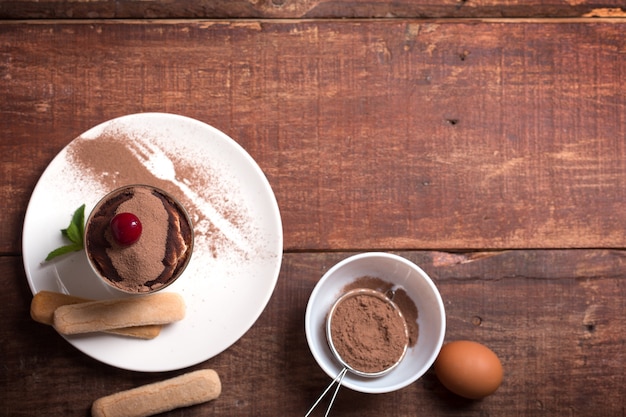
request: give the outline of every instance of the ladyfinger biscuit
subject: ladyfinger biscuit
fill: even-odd
[[[50,291],[41,291],[35,294],[31,302],[30,313],[32,318],[36,321],[45,324],[52,325],[54,312],[57,308],[63,305],[75,304],[90,301],[90,300],[79,297],[69,295]]]
[[[179,408],[198,404],[216,399],[221,393],[221,382],[216,371],[207,369],[191,372],[174,378],[124,391],[97,399],[92,405],[92,417],[143,417],[150,416]]]
[[[54,311],[53,326],[61,333],[67,335],[103,331],[120,328],[147,325],[158,325],[171,323],[183,319],[185,315],[185,305],[181,296],[175,293],[166,292],[149,295],[119,299],[95,301],[61,306]]]
[[[30,311],[31,317],[38,322],[49,325],[53,324],[54,311],[60,306],[88,302],[92,300],[60,293],[45,290],[37,293],[32,299]],[[108,330],[107,333],[115,334],[143,339],[152,339],[159,335],[162,326],[158,325],[148,325],[144,326],[139,326]]]

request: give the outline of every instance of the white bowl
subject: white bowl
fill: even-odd
[[[342,366],[331,352],[325,332],[327,314],[336,300],[342,295],[346,287],[360,277],[376,277],[405,290],[418,309],[418,321],[419,330],[417,343],[409,348],[402,362],[393,370],[384,376],[373,378],[364,377],[348,372],[343,380],[342,385],[353,390],[365,393],[383,393],[390,392],[403,388],[419,379],[433,364],[443,344],[446,322],[443,301],[434,283],[421,268],[404,258],[393,254],[373,252],[355,255],[340,262],[327,271],[313,290],[307,306],[305,318],[305,331],[309,347],[315,359],[324,372],[333,379],[342,371]]]

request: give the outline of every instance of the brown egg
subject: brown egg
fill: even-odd
[[[435,373],[443,385],[452,392],[463,397],[471,399],[478,399],[488,396],[497,390],[503,380],[503,370],[500,360],[494,352],[480,343],[469,341],[456,341],[445,344],[442,348],[434,364]]]

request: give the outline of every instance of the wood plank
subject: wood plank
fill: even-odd
[[[437,22],[416,20],[267,22],[87,22],[72,24],[0,24],[0,128],[4,134],[0,146],[0,209],[3,213],[0,252],[19,254],[20,228],[30,193],[47,164],[64,145],[91,126],[123,114],[147,111],[165,111],[195,117],[226,132],[248,150],[264,170],[275,190],[283,217],[286,250],[545,248],[625,248],[626,236],[619,225],[626,224],[626,59],[626,21],[618,20],[581,22],[475,21]]]
[[[464,401],[447,392],[431,372],[410,386],[395,393],[369,396],[344,389],[340,391],[333,415],[350,416],[392,416],[425,415],[434,416],[534,415],[619,416],[626,406],[626,325],[622,317],[626,306],[625,259],[623,251],[597,250],[518,251],[464,254],[437,252],[404,252],[400,254],[419,264],[436,282],[446,305],[448,326],[446,340],[470,339],[486,344],[500,356],[505,370],[505,381],[495,395],[478,402]],[[304,314],[308,298],[317,281],[326,270],[351,253],[285,254],[278,286],[265,312],[248,333],[230,349],[193,369],[214,368],[220,374],[224,385],[222,396],[215,402],[199,407],[171,412],[171,416],[229,415],[250,416],[303,415],[330,380],[318,367],[309,352],[304,335]],[[148,374],[123,371],[98,363],[74,349],[51,329],[32,321],[28,314],[30,296],[19,257],[1,257],[0,276],[9,277],[0,295],[4,317],[0,324],[0,353],[4,361],[0,384],[3,388],[0,414],[16,416],[47,415],[85,416],[93,400],[103,395],[180,374],[176,372]]]
[[[241,0],[220,0],[216,1],[196,0],[161,1],[157,0],[84,0],[79,2],[68,0],[3,0],[0,4],[0,19],[68,19],[123,18],[334,18],[397,18],[504,17],[570,17],[593,16],[622,16],[626,11],[622,0],[511,0],[504,2],[500,0],[410,0],[401,2],[354,0],[333,0],[329,1],[313,0],[267,0],[263,1]]]

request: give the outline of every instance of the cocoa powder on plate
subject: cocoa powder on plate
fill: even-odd
[[[194,232],[196,236],[196,249],[209,251],[216,258],[227,252],[235,252],[247,257],[254,254],[246,253],[225,235],[207,217],[202,209],[202,205],[208,203],[246,240],[252,240],[253,231],[249,230],[250,218],[244,207],[228,199],[229,193],[220,174],[214,172],[199,158],[197,162],[178,157],[174,151],[166,149],[162,150],[175,167],[177,179],[189,184],[204,201],[195,201],[187,196],[174,184],[170,181],[159,178],[132,151],[133,143],[150,142],[150,138],[131,135],[123,129],[117,129],[114,125],[94,139],[82,139],[73,142],[68,149],[68,156],[72,164],[81,171],[82,179],[87,187],[90,180],[108,192],[123,185],[136,184],[151,185],[162,189],[176,197],[188,211],[194,225]]]

